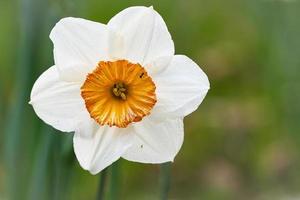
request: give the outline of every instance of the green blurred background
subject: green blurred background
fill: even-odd
[[[52,44],[48,36],[55,23],[61,18],[67,16],[75,16],[105,23],[114,15],[126,7],[137,5],[153,6],[164,18],[175,43],[177,54],[186,54],[198,63],[207,74],[211,83],[211,89],[199,109],[185,119],[185,141],[181,150],[172,165],[170,199],[205,200],[273,200],[300,199],[300,41],[300,5],[298,0],[164,0],[157,1],[139,0],[0,0],[0,183],[0,200],[78,200],[95,199],[100,175],[94,176],[81,169],[74,156],[72,145],[72,135],[60,133],[39,120],[28,103],[32,85],[39,75],[53,64]],[[159,199],[159,166],[134,163],[121,160],[108,171],[107,199],[144,200]]]

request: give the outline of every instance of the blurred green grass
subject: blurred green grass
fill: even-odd
[[[30,91],[34,82],[43,71],[53,64],[52,45],[48,37],[51,29],[58,19],[67,16],[76,16],[105,23],[115,14],[128,6],[137,5],[153,6],[163,16],[173,37],[177,54],[186,54],[198,63],[210,78],[211,88],[206,99],[197,111],[185,119],[185,142],[172,167],[171,199],[203,199],[212,200],[227,199],[258,200],[300,198],[300,162],[299,149],[300,139],[299,130],[300,108],[299,103],[300,69],[300,39],[300,6],[298,0],[229,0],[225,2],[221,0],[165,0],[157,1],[135,0],[128,1],[90,0],[83,1],[59,0],[0,0],[0,7],[0,64],[0,146],[0,199],[55,199],[95,199],[98,178],[82,170],[76,160],[72,151],[72,136],[59,133],[39,120],[28,103]],[[158,185],[159,166],[132,163],[123,160],[119,161],[119,199],[157,199],[159,190]]]

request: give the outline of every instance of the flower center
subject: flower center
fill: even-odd
[[[81,88],[81,95],[85,102],[86,107],[92,118],[101,125],[116,126],[120,128],[125,128],[131,123],[140,121],[144,116],[149,115],[156,102],[155,85],[151,78],[140,64],[133,64],[126,60],[120,60],[116,61],[101,61],[93,72],[87,75],[86,79]]]
[[[126,89],[125,85],[121,82],[117,83],[115,83],[112,89],[112,91],[115,97],[119,98],[123,100],[126,100]]]

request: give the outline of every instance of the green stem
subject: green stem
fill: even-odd
[[[99,185],[98,189],[97,198],[96,200],[104,200],[105,191],[107,180],[107,174],[108,168],[107,168],[103,170],[100,175]]]
[[[160,165],[160,198],[162,200],[167,200],[170,188],[171,178],[171,162],[167,162]]]
[[[115,200],[119,199],[120,183],[120,176],[121,178],[120,169],[120,160],[119,160],[112,165],[111,170],[111,174],[110,191],[110,200]]]

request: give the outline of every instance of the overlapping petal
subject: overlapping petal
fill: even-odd
[[[53,42],[54,46],[54,54],[55,64],[58,68],[62,78],[68,81],[82,81],[87,73],[93,70],[97,65],[100,60],[108,60],[108,33],[106,25],[99,23],[87,20],[76,18],[69,17],[60,20],[51,31],[50,37]]]
[[[183,142],[184,136],[183,123],[183,119],[181,118],[170,120],[168,119],[160,123],[153,121],[148,116],[139,123],[134,124],[134,129],[135,135],[132,146],[128,149],[122,157],[128,160],[137,162],[148,163],[161,163],[171,161],[173,161],[181,146]]]
[[[59,78],[58,70],[56,66],[52,66],[47,70],[38,78],[33,87],[31,94],[31,103],[37,115],[44,121],[48,124],[59,130],[69,132],[74,131],[76,127],[78,122],[89,117],[88,113],[85,107],[84,102],[80,95],[80,87],[77,83],[73,83],[62,81]]]
[[[153,77],[155,83],[157,87],[156,92],[157,97],[158,101],[152,111],[152,115],[156,118],[160,119],[164,119],[166,117],[176,118],[185,116],[196,110],[205,97],[210,86],[208,79],[206,75],[200,68],[197,64],[187,57],[182,55],[177,55],[173,57],[173,58],[169,66],[163,72],[158,74]]]
[[[100,126],[96,124],[87,130],[94,130],[91,137],[86,137],[86,133],[82,133],[81,131],[76,131],[73,139],[74,149],[77,158],[80,164],[84,169],[89,170],[92,174],[96,174],[120,158],[123,153],[130,147],[133,140],[132,128],[125,128],[127,129],[105,126]]]
[[[132,62],[141,64],[144,66],[149,66],[146,64],[153,62],[158,59],[161,59],[161,57],[170,59],[174,54],[174,44],[170,34],[164,21],[160,15],[151,7],[150,8],[144,7],[131,7],[122,11],[113,17],[108,23],[108,27],[111,31],[116,33],[120,38],[118,43],[119,45],[114,45],[114,48],[123,48],[123,51],[119,50],[110,52],[118,52],[119,59],[127,59]],[[123,56],[119,53],[123,52]]]

